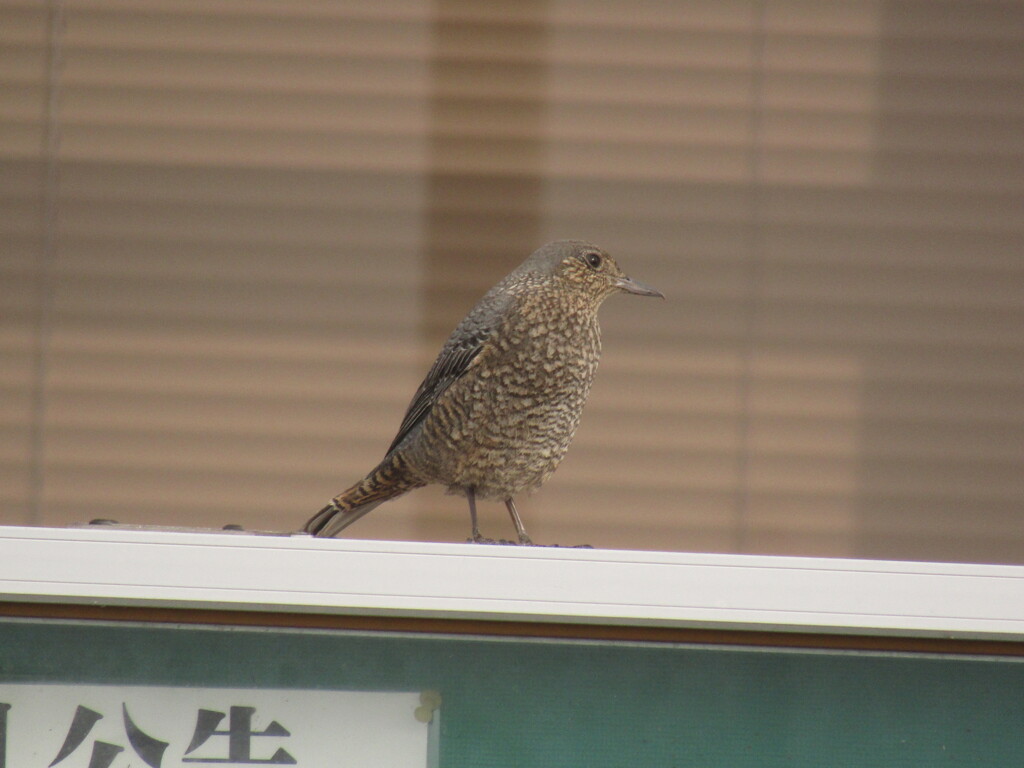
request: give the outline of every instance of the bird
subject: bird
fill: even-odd
[[[551,476],[565,455],[576,432],[601,356],[601,340],[597,312],[604,300],[616,293],[665,298],[660,291],[626,276],[613,258],[601,248],[583,240],[558,240],[542,246],[485,294],[453,331],[412,398],[397,433],[381,462],[358,482],[339,494],[305,523],[304,531],[318,537],[333,537],[384,502],[427,484],[439,484],[468,499],[472,543],[498,543],[481,535],[477,518],[476,499],[504,501],[521,545],[532,545],[513,498],[537,489]]]

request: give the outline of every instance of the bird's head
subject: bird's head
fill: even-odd
[[[606,298],[614,293],[621,292],[642,296],[664,297],[662,293],[651,287],[628,277],[609,254],[595,245],[580,240],[560,240],[547,244],[533,254],[527,262],[534,262],[538,268],[560,282],[574,292],[598,305]]]

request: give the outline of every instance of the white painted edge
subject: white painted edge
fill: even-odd
[[[96,528],[40,528],[0,527],[0,601],[294,612],[753,630],[1024,640],[1024,566],[496,546],[310,538],[306,536],[262,536],[238,533]]]

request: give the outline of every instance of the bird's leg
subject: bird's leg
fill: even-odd
[[[527,533],[516,508],[513,499],[510,497],[505,500],[505,503],[517,532],[520,544],[527,545],[532,545],[533,543]]]
[[[491,541],[482,536],[479,530],[475,498],[475,489],[469,486],[465,491],[469,506],[471,521],[471,541],[478,543],[491,543]]]

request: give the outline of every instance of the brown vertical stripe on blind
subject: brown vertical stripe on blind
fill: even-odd
[[[423,252],[423,287],[422,316],[424,347],[434,352],[486,289],[539,245],[544,165],[544,120],[546,100],[546,28],[548,3],[544,0],[517,3],[499,15],[466,12],[472,8],[456,0],[439,0],[433,10],[433,49],[430,55],[430,147]],[[442,521],[469,520],[463,504],[438,500],[435,495],[418,499],[416,537],[429,537]],[[424,372],[432,360],[424,358]]]
[[[292,527],[379,460],[440,341],[483,291],[543,240],[583,236],[609,248],[629,273],[664,290],[665,303],[613,296],[602,310],[605,355],[575,446],[550,484],[520,505],[534,539],[599,546],[1024,562],[1024,80],[1024,7],[1014,2],[601,2],[196,3],[97,1],[59,4],[65,24],[51,40],[46,4],[0,0],[0,490],[4,522],[58,524],[100,516],[144,523]],[[465,501],[426,489],[369,515],[350,535],[454,540],[466,535]],[[482,505],[486,533],[509,533],[501,505]],[[52,201],[52,262],[44,249],[47,200]],[[56,174],[47,175],[47,147],[58,147]]]
[[[542,199],[546,89],[546,1],[518,3],[502,15],[468,14],[465,2],[442,0],[434,8],[430,62],[430,114],[424,266],[424,323],[426,343],[438,348],[456,323],[492,283],[538,246]]]

